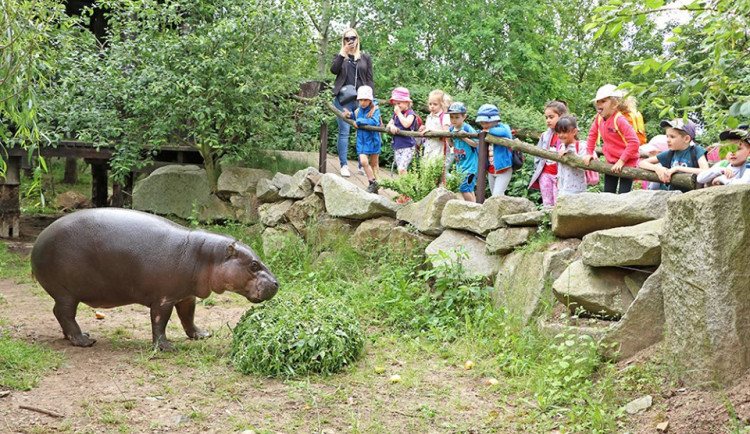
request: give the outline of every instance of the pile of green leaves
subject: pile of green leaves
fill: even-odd
[[[243,373],[253,373],[277,377],[292,377],[316,373],[321,374],[333,374],[354,363],[364,351],[365,338],[361,325],[351,311],[340,300],[314,295],[291,295],[287,297],[279,297],[247,311],[240,320],[234,330],[234,339],[230,357],[234,366]]]

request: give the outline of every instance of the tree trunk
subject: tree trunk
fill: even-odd
[[[78,172],[77,159],[74,157],[66,157],[65,162],[65,168],[63,180],[60,182],[63,184],[76,184],[78,181]]]
[[[216,160],[216,156],[210,147],[210,146],[204,143],[199,146],[200,153],[204,161],[204,170],[205,168],[210,190],[211,192],[215,194],[218,188],[218,178],[219,174],[217,169]]]
[[[330,1],[323,1],[321,10],[320,35],[318,43],[318,72],[320,77],[326,77],[328,70],[328,63],[330,60],[328,54],[329,33],[330,27]]]

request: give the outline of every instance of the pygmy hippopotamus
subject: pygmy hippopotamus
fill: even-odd
[[[78,211],[58,219],[40,233],[31,253],[32,274],[55,301],[53,312],[61,326],[65,337],[75,346],[89,347],[96,342],[79,328],[75,319],[78,303],[82,302],[94,308],[108,308],[137,303],[150,307],[153,344],[161,350],[171,350],[172,346],[166,338],[165,329],[174,306],[188,338],[205,338],[210,334],[197,328],[194,323],[196,297],[207,298],[211,293],[236,292],[255,304],[270,299],[277,293],[279,282],[251,248],[228,236],[201,230],[190,230],[161,217],[138,211],[114,208],[103,208]]]

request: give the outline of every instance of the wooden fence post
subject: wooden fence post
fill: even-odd
[[[326,173],[327,152],[328,136],[328,127],[327,123],[323,122],[321,123],[320,142],[319,169],[319,173]]]
[[[476,184],[477,188],[476,193],[476,202],[482,204],[485,200],[485,196],[487,175],[488,153],[488,147],[486,140],[486,131],[478,131],[478,163]]]
[[[20,172],[22,164],[22,157],[11,156],[6,160],[7,164],[5,178],[0,178],[0,237],[5,238],[18,238],[20,235]]]

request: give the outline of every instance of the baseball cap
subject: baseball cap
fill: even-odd
[[[591,100],[592,103],[605,98],[613,97],[622,98],[623,94],[621,91],[617,90],[617,86],[611,84],[607,84],[600,87],[597,92],[595,98]]]
[[[742,140],[750,143],[750,133],[748,130],[748,125],[740,125],[737,129],[729,130],[722,132],[719,137],[721,141],[730,140]]]
[[[450,106],[447,112],[449,114],[463,114],[467,113],[467,109],[463,102],[455,102],[450,105]]]
[[[476,122],[485,122],[500,121],[499,110],[495,105],[489,104],[483,104],[478,110]]]
[[[692,121],[685,122],[681,119],[675,119],[671,121],[666,120],[660,121],[660,127],[665,128],[670,127],[682,131],[690,136],[694,141],[696,134],[696,126]]]

